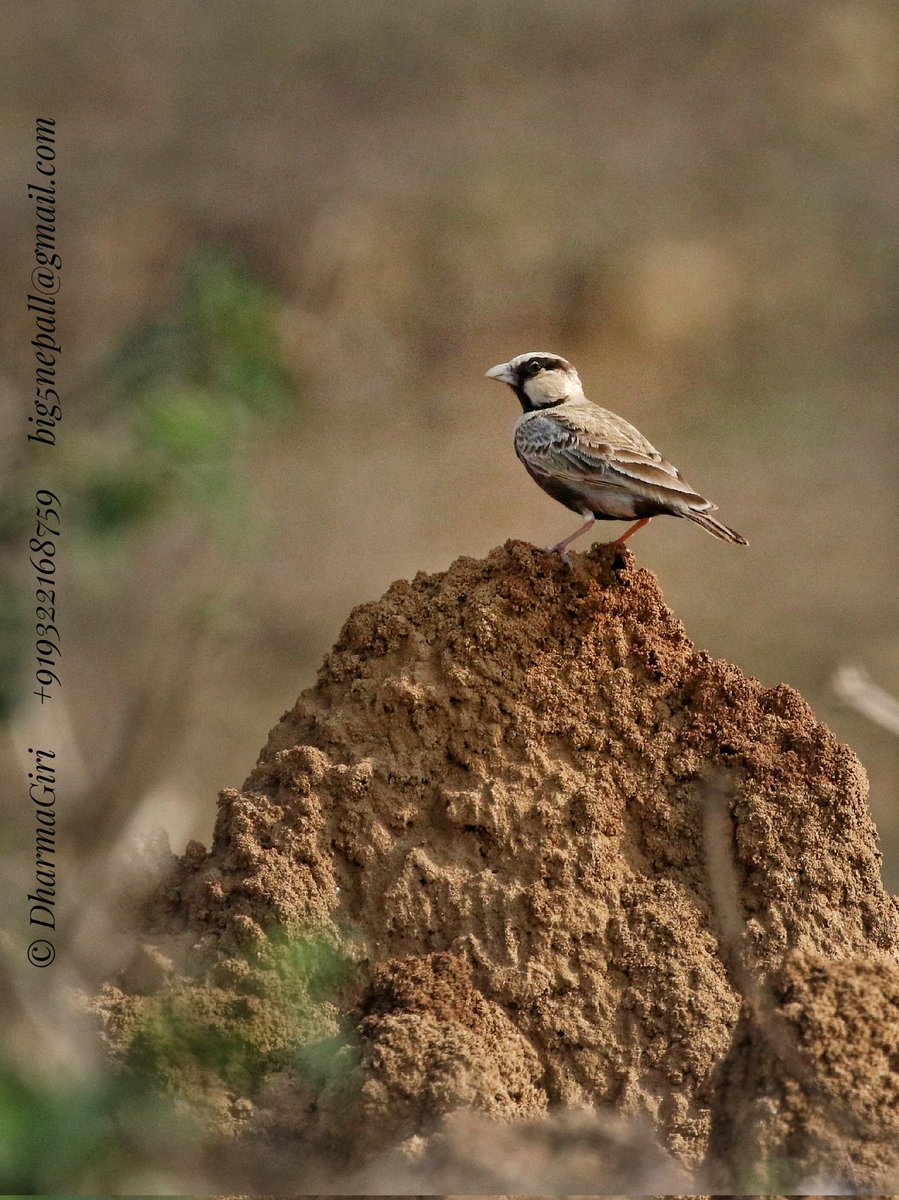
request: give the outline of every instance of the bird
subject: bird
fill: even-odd
[[[485,377],[510,385],[524,410],[514,426],[514,451],[533,480],[553,498],[581,516],[584,523],[573,533],[545,551],[567,559],[567,547],[600,520],[623,520],[636,522],[610,544],[622,545],[655,516],[664,514],[688,519],[723,541],[747,546],[746,538],[708,514],[718,507],[700,495],[632,424],[587,399],[577,372],[567,359],[548,352],[527,352],[490,368]]]

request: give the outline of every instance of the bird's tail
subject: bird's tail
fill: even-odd
[[[737,532],[703,512],[691,511],[683,514],[708,532],[720,539],[732,543],[742,545],[748,545],[747,540]]]

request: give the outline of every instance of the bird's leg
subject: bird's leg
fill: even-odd
[[[639,520],[622,535],[608,544],[615,545],[621,545],[632,536],[640,529],[644,526],[648,524],[651,519],[650,516]]]
[[[581,514],[586,518],[584,522],[573,534],[551,547],[545,549],[547,553],[557,554],[567,561],[566,549],[577,538],[587,531],[595,524],[596,518],[591,514],[585,513]]]

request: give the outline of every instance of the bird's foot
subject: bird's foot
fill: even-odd
[[[567,565],[571,566],[571,561],[567,551],[567,544],[563,542],[543,549],[545,553],[555,555],[561,558]]]

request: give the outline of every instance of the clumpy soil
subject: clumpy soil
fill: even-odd
[[[728,1053],[715,1075],[712,1134],[707,1174],[715,1190],[726,1193],[760,1184],[765,1191],[778,1186],[785,1191],[874,1189],[899,1182],[899,968],[893,956],[828,960],[810,952],[791,952],[769,979],[764,1012],[743,1011]]]
[[[790,1070],[771,1049],[741,1057],[749,1022],[766,1019],[739,994],[740,978],[777,979],[768,1008],[793,1005],[797,1050],[814,1074],[847,1032],[834,1015],[842,1004],[873,993],[899,946],[896,910],[883,891],[863,769],[788,686],[767,687],[695,648],[663,601],[656,578],[623,549],[598,546],[568,563],[512,541],[482,560],[460,558],[445,572],[394,583],[381,600],[355,608],[312,686],[276,726],[242,790],[223,792],[212,848],[189,847],[152,901],[137,967],[106,996],[112,1040],[120,1049],[138,1040],[158,991],[216,993],[216,1012],[241,995],[242,1036],[263,1046],[265,1067],[227,1084],[218,1117],[266,1136],[310,1139],[366,1155],[405,1145],[418,1153],[448,1114],[467,1108],[506,1122],[532,1122],[558,1106],[604,1108],[644,1121],[678,1163],[694,1169],[708,1153],[713,1109],[717,1113],[718,1161],[726,1163],[733,1138],[751,1135],[759,1163],[806,1152],[795,1131],[822,1097],[810,1086],[806,1106],[769,1104],[762,1118],[741,1113],[765,1089],[791,1094]],[[348,1075],[316,1086],[297,1069],[289,1034],[266,1006],[266,949],[275,931],[310,931],[353,961],[352,981],[326,1003],[302,1010],[302,1027],[353,1044]],[[709,859],[704,818],[710,795],[725,796],[728,836]],[[855,1162],[843,1139],[839,1153],[822,1150],[815,1168],[852,1181]],[[876,1055],[880,1080],[897,1066],[876,1035],[852,1036]],[[734,880],[737,912],[721,913],[714,870]],[[865,1027],[884,1020],[883,1006],[863,1001],[854,1019]],[[174,965],[164,982],[139,983],[160,954]],[[865,1072],[863,1063],[827,1078],[831,1093]],[[821,964],[821,988],[807,981],[811,963]],[[745,1156],[732,1170],[746,1178]]]

